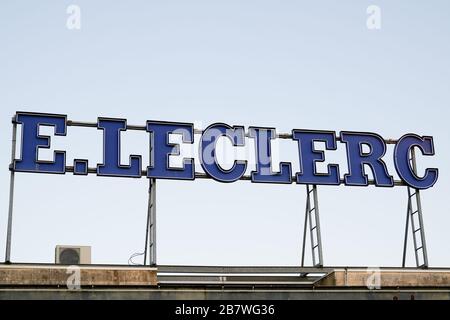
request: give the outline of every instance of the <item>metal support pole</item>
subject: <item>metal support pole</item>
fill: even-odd
[[[315,215],[316,231],[317,241],[318,255],[319,261],[313,266],[318,267],[323,267],[323,258],[322,247],[321,232],[319,214],[318,196],[317,187],[315,184],[313,187],[314,201]],[[310,224],[312,223],[310,218]]]
[[[17,125],[15,115],[12,120],[13,124],[12,141],[11,157],[10,174],[10,185],[9,202],[9,206],[7,228],[6,253],[5,254],[5,263],[11,263],[11,250],[12,230],[12,226],[14,199],[15,174],[14,169],[14,163],[16,155],[16,147]]]
[[[156,179],[149,179],[149,204],[148,208],[149,216],[149,229],[147,234],[150,242],[149,245],[150,255],[149,253],[150,261],[150,266],[157,266],[156,237]]]
[[[149,243],[150,222],[151,218],[151,207],[150,209],[151,203],[151,180],[149,179],[148,199],[148,206],[146,224],[145,244],[144,249],[144,261],[143,266],[147,265],[147,259]]]
[[[308,220],[308,214],[310,206],[310,200],[308,195],[306,201],[305,217],[304,222],[303,239],[302,246],[302,250],[301,267],[304,267],[306,246],[306,239]],[[308,191],[308,186],[307,188],[307,193]]]
[[[409,188],[408,190],[408,201],[407,208],[406,221],[405,228],[404,245],[403,254],[402,267],[405,268],[406,266],[407,245],[408,239],[408,234],[409,224],[410,214],[411,202],[409,194]]]

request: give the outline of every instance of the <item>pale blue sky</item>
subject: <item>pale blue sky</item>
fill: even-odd
[[[424,216],[430,263],[434,266],[450,266],[449,242],[450,210],[447,192],[450,188],[448,107],[450,103],[450,1],[330,1],[18,1],[0,2],[0,139],[3,150],[0,157],[0,260],[3,260],[8,202],[11,119],[16,110],[62,113],[75,120],[95,121],[98,116],[121,117],[133,124],[144,124],[146,120],[172,120],[207,125],[218,121],[236,125],[273,126],[283,133],[295,128],[368,131],[376,132],[387,138],[397,138],[408,132],[435,136],[436,157],[420,159],[421,167],[434,166],[440,168],[440,178],[435,187],[423,193]],[[245,181],[227,185],[205,180],[192,182],[158,181],[158,262],[162,264],[251,265],[295,265],[299,263],[305,199],[304,186],[256,185]],[[126,264],[130,255],[143,249],[148,181],[112,178],[17,174],[12,261],[52,263],[55,244],[92,245],[94,262]],[[373,188],[319,187],[325,265],[399,266],[401,260],[407,194],[405,188],[387,189]],[[69,162],[75,157],[88,157],[93,165],[101,160],[101,132],[94,129],[69,128],[67,137],[53,139],[55,146],[67,149]],[[132,132],[123,137],[124,162],[130,153],[142,154],[148,160],[148,136],[142,132]],[[381,7],[382,29],[376,31],[366,29],[367,7],[373,4]],[[68,30],[66,9],[71,3],[81,7],[81,30]],[[279,159],[298,164],[295,142],[283,141]],[[326,155],[345,166],[343,149],[341,145],[338,152]],[[386,158],[392,173],[392,149]]]

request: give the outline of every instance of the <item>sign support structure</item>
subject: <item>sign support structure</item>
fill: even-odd
[[[148,211],[147,221],[146,240],[146,245],[144,255],[144,265],[148,264],[147,263],[147,256],[149,256],[149,264],[153,267],[157,265],[156,242],[156,179],[149,179],[149,188]]]
[[[17,128],[17,124],[15,115],[12,119],[13,126],[12,137],[11,161],[10,170],[10,180],[9,203],[7,228],[6,252],[5,255],[5,263],[11,263],[11,253],[12,231],[13,212],[14,200],[15,176],[15,172],[13,168],[13,164],[16,157],[16,150]]]
[[[313,267],[321,268],[324,266],[323,259],[322,244],[320,224],[318,198],[317,185],[306,185],[306,205],[304,225],[303,238],[302,250],[301,267],[305,267],[305,257],[307,232],[308,226],[309,228],[311,249]]]
[[[410,222],[411,224],[411,228],[414,248],[414,252],[416,267],[425,269],[429,267],[427,250],[423,219],[423,214],[420,194],[420,190],[412,188],[408,186],[408,202],[406,218],[405,233],[403,255],[402,267],[406,268],[406,261],[408,238],[408,232]],[[411,152],[410,162],[414,172],[417,173],[417,165],[415,151],[413,148]]]
[[[406,263],[409,223],[411,227],[413,240],[416,268],[428,268],[429,264],[423,219],[423,213],[420,192],[416,187],[412,187],[401,181],[393,181],[393,186],[407,186],[408,198],[403,253],[402,267],[406,267]],[[318,190],[316,184],[306,184],[306,202],[301,259],[301,267],[305,267],[305,260],[307,233],[310,233],[310,241],[313,267],[324,268],[323,251],[319,212]],[[156,210],[156,178],[149,178],[147,220],[145,240],[144,265],[157,266]],[[5,263],[11,263],[13,220],[16,162],[17,132],[18,123],[22,123],[16,114],[12,119],[12,138],[11,153],[9,201],[5,258]],[[74,167],[66,166],[63,171],[78,174],[98,173],[97,168],[89,168],[87,160],[74,160]],[[73,121],[65,119],[65,125],[69,126],[88,127],[98,129],[98,123],[92,122],[81,122]],[[411,172],[417,177],[417,167],[415,151],[413,146],[408,157]],[[434,155],[431,137],[423,137],[422,141],[430,142],[430,150],[425,150],[420,147],[425,155]],[[123,129],[147,131],[147,126],[125,125]],[[193,178],[199,178],[214,179],[206,173],[193,172]],[[292,139],[293,134],[281,133],[276,136],[281,139]],[[253,181],[251,176],[243,175],[237,180]],[[392,140],[383,140],[387,144],[394,144],[400,141]],[[201,134],[205,131],[194,129],[193,134]],[[148,172],[143,171],[138,176],[147,176]],[[377,185],[376,181],[368,181],[367,185],[373,184]],[[244,132],[245,137],[250,136]],[[77,165],[81,165],[82,171]],[[437,168],[435,173],[437,178]]]

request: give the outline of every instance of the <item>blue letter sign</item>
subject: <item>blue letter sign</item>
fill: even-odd
[[[130,165],[120,165],[120,154],[121,146],[120,133],[127,130],[127,125],[126,120],[122,119],[100,118],[98,120],[98,129],[103,130],[104,144],[103,151],[104,157],[103,164],[99,164],[97,167],[97,175],[102,176],[133,177],[141,178],[141,170],[142,164],[141,156],[137,155],[130,155]]]
[[[53,173],[64,174],[65,172],[66,158],[65,151],[54,151],[54,161],[48,161],[38,160],[39,149],[44,148],[50,149],[50,137],[41,135],[39,132],[40,126],[50,126],[54,127],[55,135],[62,136],[66,136],[66,125],[67,119],[65,115],[57,115],[33,113],[26,113],[18,112],[16,116],[16,122],[22,125],[22,142],[20,159],[14,161],[14,170],[21,172]]]
[[[417,189],[426,189],[434,186],[438,179],[438,168],[429,168],[420,173],[412,161],[413,151],[418,151],[424,156],[433,156],[435,152],[432,137],[406,134],[397,141],[384,140],[379,134],[343,131],[338,137],[334,131],[325,131],[294,129],[291,134],[281,134],[277,136],[275,128],[261,127],[249,127],[247,134],[243,126],[232,126],[222,123],[212,124],[203,131],[195,130],[193,124],[187,123],[156,121],[148,120],[145,126],[127,126],[126,119],[106,118],[98,118],[97,123],[84,123],[68,121],[66,115],[21,112],[17,112],[14,120],[15,124],[21,125],[22,135],[20,158],[14,160],[10,170],[18,172],[51,173],[63,174],[68,171],[80,176],[96,172],[98,176],[130,177],[139,178],[143,176],[153,179],[193,180],[197,177],[208,177],[224,183],[234,182],[241,179],[250,180],[255,183],[329,185],[366,186],[370,184],[380,187],[394,187],[394,178],[388,170],[385,160],[387,149],[387,143],[395,144],[393,155],[394,166],[398,177],[395,185],[405,185]],[[89,168],[87,159],[74,158],[72,166],[66,167],[66,151],[53,151],[53,160],[39,160],[39,150],[51,148],[51,137],[39,134],[42,126],[53,126],[55,136],[65,136],[67,126],[95,127],[103,132],[103,162],[95,168]],[[121,164],[121,134],[127,130],[139,130],[149,133],[149,164],[143,172],[142,155],[130,155],[128,164]],[[255,163],[249,175],[245,176],[249,161],[233,156],[229,167],[221,164],[218,157],[222,153],[218,149],[218,143],[222,138],[231,143],[233,149],[246,146],[246,137],[255,141]],[[278,173],[273,170],[273,152],[271,143],[275,139],[289,139],[297,144],[299,164],[299,169],[293,178],[293,165],[289,162],[280,162]],[[174,135],[181,135],[181,143],[193,147],[196,134],[199,150],[199,161],[203,172],[196,172],[194,159],[182,157],[182,166],[176,167],[170,164],[171,157],[181,156],[180,145],[169,140]],[[325,150],[338,150],[338,142],[346,149],[348,171],[341,176],[339,165],[331,163],[322,173],[318,172],[317,165],[326,161]],[[370,181],[365,169],[370,169],[375,181]],[[315,147],[317,142],[324,143],[323,151]]]
[[[151,178],[168,179],[191,180],[195,179],[194,173],[195,171],[194,159],[184,159],[183,164],[183,168],[173,168],[169,166],[169,156],[180,155],[179,145],[175,144],[169,142],[169,134],[178,134],[182,136],[183,143],[193,143],[194,139],[193,124],[171,122],[151,121],[147,121],[147,131],[150,132],[150,165],[148,168],[147,177]]]
[[[228,125],[220,123],[216,123],[208,127],[203,133],[200,144],[200,162],[205,172],[212,178],[220,182],[233,182],[239,180],[245,173],[247,166],[247,161],[235,161],[231,169],[226,170],[221,167],[217,160],[216,146],[219,138],[224,137],[228,138],[233,144],[233,146],[245,146],[245,134],[244,127],[240,126],[232,127]]]
[[[349,173],[344,176],[345,184],[351,186],[368,186],[368,176],[365,174],[364,165],[368,165],[371,169],[373,173],[376,185],[383,187],[390,187],[394,186],[393,178],[388,173],[386,165],[382,159],[386,152],[386,145],[382,137],[376,134],[372,133],[341,132],[341,141],[347,145],[347,154],[349,170]],[[365,145],[371,150],[367,153],[363,152],[363,145]]]
[[[314,142],[325,142],[326,148],[328,150],[337,150],[335,132],[331,131],[294,130],[293,131],[293,139],[298,141],[299,145],[300,159],[300,164],[301,172],[297,173],[296,177],[299,184],[313,184],[336,185],[340,184],[339,166],[335,164],[328,164],[328,173],[317,173],[315,162],[323,162],[325,159],[324,152],[315,150]]]
[[[267,128],[249,127],[249,136],[255,139],[256,165],[256,171],[253,171],[251,176],[252,182],[292,184],[292,174],[291,163],[285,162],[280,164],[280,172],[275,174],[272,170],[272,161],[271,140],[275,138],[275,128]]]
[[[419,189],[426,189],[432,187],[436,182],[438,178],[438,169],[426,169],[425,175],[423,177],[419,177],[413,169],[410,156],[411,154],[411,149],[415,147],[419,148],[424,155],[431,156],[435,154],[433,141],[432,137],[423,137],[413,134],[407,134],[400,139],[397,143],[394,152],[395,167],[402,180],[411,187]]]

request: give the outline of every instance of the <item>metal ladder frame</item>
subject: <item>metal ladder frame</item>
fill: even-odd
[[[406,268],[406,261],[408,238],[408,232],[410,220],[411,220],[411,227],[416,265],[417,268],[428,268],[429,265],[428,260],[428,255],[425,236],[422,207],[420,194],[420,190],[407,186],[408,196],[408,202],[406,218],[405,231],[403,255],[402,267]],[[417,173],[417,165],[416,161],[415,150],[411,148],[411,154],[410,161],[414,173]],[[417,220],[415,221],[415,216],[417,216]],[[418,255],[420,251],[422,255]],[[415,225],[417,221],[418,226]]]
[[[303,236],[302,253],[301,266],[304,267],[305,263],[306,239],[308,231],[308,225],[309,227],[310,239],[312,259],[313,267],[318,267],[320,268],[324,266],[323,259],[322,244],[320,224],[319,213],[317,185],[306,185],[306,191],[307,195],[306,204],[304,226]]]

